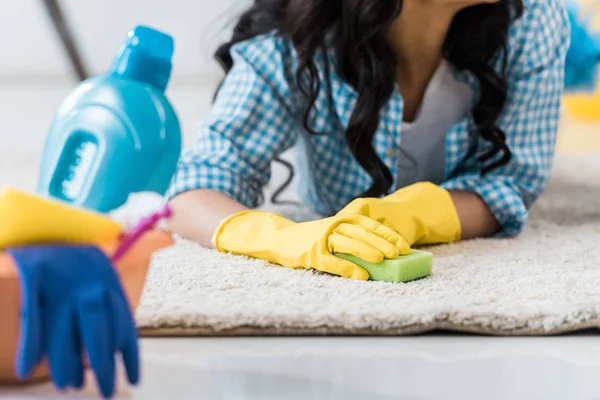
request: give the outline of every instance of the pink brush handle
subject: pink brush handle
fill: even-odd
[[[161,210],[148,217],[142,219],[131,232],[127,233],[122,239],[117,249],[112,257],[112,261],[115,262],[122,258],[142,235],[154,228],[159,221],[166,218],[170,218],[172,215],[172,211],[166,204]]]

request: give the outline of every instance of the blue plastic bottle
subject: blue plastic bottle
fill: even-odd
[[[86,208],[102,212],[113,210],[124,204],[131,193],[149,191],[164,194],[174,173],[181,150],[181,134],[177,116],[164,93],[170,78],[175,41],[170,36],[147,27],[137,26],[130,34],[117,56],[109,73],[89,79],[79,85],[60,107],[52,122],[42,159],[38,188],[38,194],[59,199]]]

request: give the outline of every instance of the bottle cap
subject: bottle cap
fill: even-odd
[[[174,51],[174,41],[171,36],[146,26],[138,26],[129,33],[126,41],[117,55],[113,64],[112,69],[113,74],[147,83],[162,91],[166,89],[171,74],[172,66],[172,59]]]

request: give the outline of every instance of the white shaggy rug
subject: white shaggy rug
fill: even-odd
[[[144,335],[395,335],[420,333],[439,329],[498,335],[547,335],[600,327],[600,250],[597,245],[600,239],[600,156],[561,158],[556,163],[552,180],[545,194],[532,211],[530,226],[523,235],[513,240],[480,240],[432,248],[435,255],[433,275],[427,279],[406,284],[393,284],[352,281],[303,270],[291,270],[257,261],[218,253],[181,240],[176,246],[156,254],[136,318]]]

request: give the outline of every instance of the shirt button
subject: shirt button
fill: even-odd
[[[391,158],[392,157],[396,154],[395,153],[393,149],[388,149],[386,152],[386,156]]]

